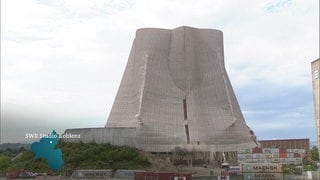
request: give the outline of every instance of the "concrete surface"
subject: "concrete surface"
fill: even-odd
[[[167,29],[145,28],[137,30],[127,65],[114,103],[106,125],[106,129],[101,128],[89,129],[69,129],[65,132],[81,133],[81,141],[87,142],[91,140],[98,142],[107,142],[120,145],[133,145],[138,148],[153,152],[170,152],[178,148],[188,151],[201,151],[210,152],[233,151],[252,148],[258,145],[255,135],[245,122],[224,65],[223,36],[222,31],[211,29],[200,29],[184,26],[171,30]]]

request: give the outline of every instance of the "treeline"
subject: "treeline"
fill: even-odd
[[[12,158],[23,152],[25,152],[27,149],[24,147],[22,147],[12,148],[9,147],[5,149],[0,149],[0,155],[7,156]]]
[[[0,144],[0,152],[1,152],[7,149],[12,149],[12,150],[21,148],[22,147],[26,149],[30,149],[30,144],[22,143],[2,143],[4,144]]]
[[[56,147],[61,149],[62,151],[64,163],[62,172],[69,176],[75,169],[138,169],[145,168],[151,166],[150,162],[148,161],[147,157],[143,156],[140,150],[134,148],[123,146],[115,146],[108,144],[85,143],[75,143],[65,142],[59,141]],[[23,152],[15,157],[7,151],[0,153],[0,174],[4,174],[5,172],[18,170],[23,169],[34,172],[47,172],[47,173],[51,171],[47,166],[46,160],[42,158],[35,160],[35,154],[29,150],[23,149],[18,150]],[[17,155],[16,153],[13,154]]]

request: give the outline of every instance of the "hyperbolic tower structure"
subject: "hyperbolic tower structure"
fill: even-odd
[[[169,152],[178,147],[199,151],[234,151],[238,149],[246,149],[258,146],[254,133],[246,124],[230,82],[225,68],[223,46],[223,35],[221,31],[212,29],[199,29],[188,27],[180,27],[172,30],[165,29],[145,28],[137,30],[125,71],[108,120],[105,126],[107,128],[135,128],[134,140],[137,148],[153,152]]]

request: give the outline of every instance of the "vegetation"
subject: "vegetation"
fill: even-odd
[[[6,170],[11,171],[13,171],[23,169],[29,170],[35,172],[50,172],[51,170],[47,167],[47,163],[45,159],[43,158],[37,159],[36,161],[35,157],[34,159],[35,155],[32,151],[26,150],[21,156],[17,158],[12,161],[10,167]]]
[[[317,164],[316,162],[306,162],[303,166],[304,170],[307,171],[316,171],[318,169]]]
[[[79,143],[68,143],[60,141],[58,147],[62,149],[63,155],[64,165],[63,169],[67,171],[78,169],[88,169],[92,168],[99,169],[103,168],[108,169],[137,169],[151,166],[146,156],[145,158],[140,152],[140,151],[134,148],[123,146],[115,146],[108,144],[97,144],[93,142],[85,144],[81,142]]]
[[[0,149],[0,153],[2,156],[6,156],[7,157],[12,158],[25,151],[26,151],[26,148],[25,147],[13,148],[7,147],[9,148],[4,149]]]
[[[317,166],[317,162],[319,162],[319,155],[317,146],[313,146],[310,151],[311,151],[311,160],[309,160],[305,159],[303,165],[304,170],[307,171],[316,171],[318,167]]]
[[[314,161],[319,161],[319,152],[317,146],[313,146],[311,149],[311,159]]]
[[[2,176],[8,171],[15,170],[24,169],[28,168],[29,169],[32,164],[38,164],[38,162],[44,161],[44,163],[46,162],[42,159],[41,161],[40,159],[36,161],[36,160],[29,158],[34,156],[33,153],[27,150],[23,147],[19,147],[15,148],[13,147],[9,147],[11,148],[1,149],[0,152],[0,175]],[[36,169],[39,167],[35,167]]]
[[[62,150],[63,157],[64,163],[63,170],[68,176],[74,169],[137,169],[149,167],[151,165],[146,156],[137,149],[123,146],[114,146],[109,144],[83,143],[69,143],[60,141],[57,147]],[[12,153],[12,150],[4,151],[0,153],[0,174],[3,175],[9,171],[16,171],[22,169],[34,172],[46,172],[51,174],[53,172],[48,168],[46,160],[42,158],[35,160],[35,154],[29,150],[24,149],[20,149],[19,154],[15,153]]]
[[[54,172],[52,170],[48,168],[46,160],[43,158],[37,159],[37,160],[34,158],[35,154],[29,150],[25,150],[25,151],[13,158],[3,153],[0,156],[0,173],[3,177],[4,176],[6,172],[13,171],[17,171],[23,169],[30,171],[37,172],[46,172],[50,173]]]
[[[3,155],[0,155],[0,171],[3,171],[8,169],[10,165],[10,160],[7,156]]]
[[[290,165],[286,165],[282,166],[285,168],[283,169],[285,174],[302,174],[302,166],[298,166],[291,164]]]

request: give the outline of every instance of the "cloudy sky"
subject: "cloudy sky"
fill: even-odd
[[[226,67],[247,123],[255,132],[259,139],[308,138],[312,141],[316,141],[311,79],[311,62],[319,57],[319,0],[263,0],[257,1],[241,0],[237,1],[227,0],[161,0],[155,1],[140,0],[1,0],[1,142],[26,142],[25,133],[47,133],[54,129],[60,134],[66,128],[89,127],[102,127],[105,123],[113,103],[128,57],[136,29],[144,27],[154,27],[170,29],[185,25],[200,28],[221,29],[224,34],[224,47]]]

